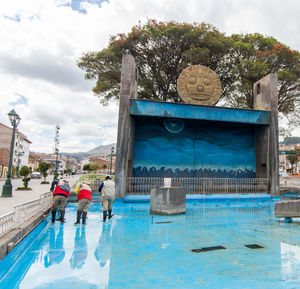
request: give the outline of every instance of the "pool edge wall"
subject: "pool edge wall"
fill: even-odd
[[[19,227],[16,228],[10,231],[4,235],[0,238],[0,261],[6,257],[11,251],[16,249],[20,244],[21,246],[21,241],[31,233],[49,214],[51,210],[51,207],[44,212],[31,218]],[[12,242],[12,246],[10,245]]]

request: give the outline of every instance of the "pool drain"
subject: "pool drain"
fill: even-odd
[[[214,246],[210,247],[205,247],[197,249],[192,249],[191,251],[196,253],[203,252],[211,251],[215,250],[226,249],[225,247],[221,246]]]
[[[244,246],[251,249],[256,249],[265,248],[257,244],[249,244]]]
[[[166,221],[162,222],[155,222],[155,224],[160,224],[173,223],[170,221]]]

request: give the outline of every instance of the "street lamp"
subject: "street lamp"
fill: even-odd
[[[52,180],[56,181],[58,177],[58,159],[59,147],[58,149],[59,143],[59,132],[60,128],[58,124],[56,127],[56,131],[54,140],[55,146],[55,152],[56,156],[55,167],[54,179]]]
[[[13,127],[12,137],[11,140],[10,153],[8,170],[7,174],[7,178],[3,187],[2,193],[2,197],[12,197],[12,192],[11,175],[12,163],[14,147],[15,137],[15,131],[19,123],[21,118],[19,116],[15,111],[13,108],[8,114],[9,119]]]
[[[112,158],[114,151],[114,147],[111,147],[110,162],[110,171],[109,173],[111,176],[112,172]]]

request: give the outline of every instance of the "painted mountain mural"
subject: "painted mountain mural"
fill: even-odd
[[[218,123],[212,124],[176,119],[157,119],[150,122],[142,119],[136,122],[134,150],[133,173],[133,177],[204,177],[227,178],[255,178],[255,135],[254,128],[250,126],[226,125]]]

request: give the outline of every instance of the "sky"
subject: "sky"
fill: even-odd
[[[31,142],[30,151],[52,153],[54,149],[55,126],[60,125],[60,138],[59,151],[64,152],[72,152],[87,151],[101,145],[115,143],[117,137],[118,103],[114,102],[104,108],[92,91],[95,81],[84,80],[84,72],[76,66],[76,61],[84,53],[90,51],[98,51],[108,46],[110,36],[129,32],[140,20],[143,25],[149,19],[194,23],[206,22],[213,25],[220,31],[230,35],[234,33],[260,33],[267,36],[272,36],[292,49],[300,50],[299,28],[300,24],[300,1],[296,0],[211,0],[207,1],[199,0],[112,0],[108,1],[98,0],[10,0],[0,2],[0,83],[1,91],[0,122],[10,126],[7,114],[13,107],[21,118],[19,129]],[[300,136],[300,128],[292,133]]]

